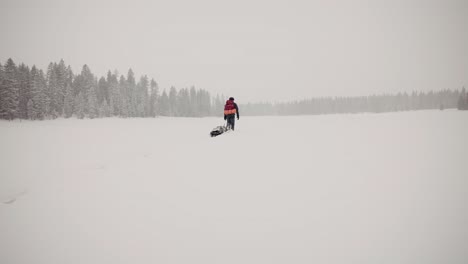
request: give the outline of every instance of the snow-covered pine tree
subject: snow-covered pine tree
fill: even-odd
[[[187,88],[184,88],[179,90],[177,98],[177,107],[179,115],[180,116],[187,117],[192,116],[190,112],[190,101],[189,92]]]
[[[3,119],[12,120],[17,117],[17,111],[19,102],[18,97],[18,84],[16,79],[17,75],[17,68],[15,64],[11,58],[9,58],[4,66],[3,78],[2,82],[0,86],[0,118]]]
[[[111,106],[112,115],[115,116],[120,116],[121,114],[121,98],[118,81],[117,77],[117,73],[111,74],[110,70],[107,75],[107,82],[109,86],[110,108]]]
[[[67,65],[66,74],[66,83],[72,85],[74,77],[74,75],[70,65],[68,67]]]
[[[159,112],[161,116],[170,116],[171,113],[170,106],[169,98],[167,94],[165,89],[164,89],[162,94],[159,98],[159,103],[158,101],[159,108]]]
[[[47,72],[47,87],[46,94],[49,99],[48,102],[47,111],[46,115],[52,118],[57,118],[59,114],[58,109],[58,83],[56,70],[57,66],[56,62],[55,64],[51,62],[48,67]]]
[[[143,83],[141,84],[142,92],[141,90],[142,101],[144,105],[143,114],[144,117],[149,117],[150,115],[150,83],[149,78],[145,75],[142,79]]]
[[[91,71],[87,65],[84,65],[81,73],[83,80],[81,90],[82,93],[83,91],[84,107],[84,115],[86,116],[90,116],[90,110],[91,104],[89,100],[91,98],[96,99],[96,103],[97,103],[97,99],[96,94],[92,95],[90,94],[96,92],[95,89],[97,85],[97,81]],[[96,104],[94,107],[98,108],[97,107]]]
[[[101,117],[111,117],[112,115],[112,106],[106,102],[108,101],[106,100],[104,100],[102,105],[101,106]]]
[[[3,103],[3,99],[2,94],[4,91],[3,87],[4,73],[3,65],[2,65],[0,61],[0,111],[1,111]],[[0,118],[2,118],[1,115]]]
[[[169,116],[179,116],[178,110],[178,106],[177,91],[175,87],[173,85],[170,89],[169,94],[169,107],[168,112]]]
[[[32,120],[34,120],[39,119],[40,111],[37,106],[39,101],[39,97],[38,96],[40,91],[39,90],[39,85],[37,84],[38,78],[38,74],[39,74],[35,66],[33,65],[30,72],[31,84],[30,94],[31,98],[28,102],[27,109],[28,107],[28,118]]]
[[[151,79],[150,85],[150,89],[149,110],[149,116],[154,117],[160,115],[159,110],[159,106],[158,102],[159,98],[159,89],[158,85],[154,79]]]
[[[60,115],[58,116],[63,116],[66,90],[69,76],[68,75],[67,68],[65,64],[63,59],[61,59],[58,65],[54,66],[57,68],[55,69],[56,75],[56,89],[55,93],[56,99],[56,112]]]
[[[30,72],[29,67],[28,67],[22,63],[18,66],[18,70],[16,78],[18,85],[18,107],[17,111],[18,115],[17,117],[23,119],[28,119],[28,107],[27,105],[29,100],[31,100],[31,89]]]
[[[73,116],[74,112],[74,105],[75,99],[73,93],[73,89],[70,83],[67,82],[66,87],[66,89],[64,101],[64,114],[65,118],[69,118]]]
[[[136,95],[137,97],[136,90],[136,81],[134,73],[132,69],[129,69],[128,73],[127,74],[126,88],[127,92],[126,92],[128,107],[128,116],[132,117],[136,117],[137,115],[137,104]]]
[[[84,92],[80,92],[75,98],[75,102],[74,103],[76,116],[80,119],[83,119],[86,115],[85,111],[86,105],[87,104],[86,101]]]
[[[149,84],[148,77],[145,75],[140,78],[140,80],[137,85],[135,91],[134,100],[135,102],[136,116],[141,117],[145,117],[147,116],[148,108],[148,88]]]
[[[91,119],[100,117],[100,113],[99,109],[100,107],[97,96],[97,89],[94,87],[92,87],[88,95],[89,96],[88,100],[89,104],[88,113],[88,117],[91,118]]]
[[[2,112],[4,102],[3,101],[3,94],[5,91],[3,84],[4,78],[4,70],[3,66],[0,61],[0,113]],[[0,119],[4,119],[3,118],[0,114]]]
[[[109,100],[108,91],[109,90],[107,81],[106,80],[104,77],[100,77],[98,83],[97,96],[98,102],[100,105],[104,103],[103,102],[105,99],[106,101]]]
[[[458,110],[467,110],[468,108],[468,104],[467,100],[468,100],[466,93],[465,87],[463,87],[458,100],[457,107]]]
[[[27,115],[28,119],[33,120],[37,119],[35,118],[34,103],[32,99],[31,99],[29,100],[28,100],[27,104],[26,108],[27,106],[26,112],[27,110]]]
[[[47,95],[47,84],[45,75],[43,71],[38,69],[38,73],[35,79],[34,80],[35,89],[37,89],[37,93],[33,98],[34,104],[37,111],[37,115],[36,118],[41,120],[47,117],[47,113],[49,112],[48,108],[50,99]]]
[[[193,85],[190,89],[189,93],[190,107],[190,115],[196,117],[202,116],[201,115],[201,113],[199,107],[200,102],[199,99],[197,92],[194,86]]]
[[[129,97],[130,97],[128,93],[127,82],[124,76],[122,75],[121,74],[119,81],[119,86],[121,102],[121,114],[120,112],[121,117],[129,117],[130,115],[130,110]]]

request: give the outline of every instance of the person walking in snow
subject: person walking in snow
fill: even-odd
[[[234,130],[235,124],[235,117],[237,114],[237,118],[239,121],[239,110],[237,105],[234,101],[234,99],[235,98],[231,97],[226,102],[224,110],[224,120],[227,120],[227,125],[228,129],[230,129]]]

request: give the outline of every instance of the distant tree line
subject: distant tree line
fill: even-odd
[[[291,102],[269,103],[259,103],[247,104],[242,107],[244,115],[308,115],[369,112],[375,113],[435,109],[456,108],[462,100],[467,106],[467,98],[463,89],[461,93],[457,90],[452,91],[448,89],[436,92],[431,91],[426,93],[421,92],[403,93],[382,95],[378,95],[355,97],[331,97],[315,98]]]
[[[94,118],[115,116],[120,117],[148,117],[165,116],[188,117],[222,116],[223,108],[226,98],[219,95],[212,97],[209,92],[194,87],[178,89],[171,87],[167,93],[165,89],[161,92],[157,82],[144,75],[137,81],[134,73],[130,68],[126,76],[108,72],[106,77],[98,77],[93,74],[87,65],[83,66],[79,74],[74,74],[70,66],[66,66],[63,60],[58,63],[50,63],[46,72],[34,66],[30,68],[24,64],[16,65],[10,57],[3,66],[0,62],[0,119],[12,120],[17,119],[28,119],[35,120],[52,119],[60,117]],[[407,111],[411,110],[457,108],[463,110],[468,110],[468,100],[464,87],[461,92],[449,90],[424,93],[400,93],[396,95],[377,95],[361,97],[334,97],[316,98],[291,102],[271,103],[248,103],[239,105],[242,115],[305,115],[343,113]]]
[[[460,110],[468,110],[468,96],[464,87],[463,88],[461,92],[458,100],[457,107]]]

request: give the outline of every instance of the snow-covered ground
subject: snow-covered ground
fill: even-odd
[[[207,118],[105,119],[91,120],[66,119],[38,122],[0,121],[0,264],[83,264],[198,263],[202,264],[287,263],[425,263],[468,263],[468,112],[448,110],[396,113],[286,117],[241,117],[235,132],[210,139],[209,133],[212,128],[222,123],[223,119]]]

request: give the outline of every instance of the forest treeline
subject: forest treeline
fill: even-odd
[[[137,80],[134,72],[129,68],[127,75],[120,75],[116,72],[108,72],[106,76],[99,77],[93,74],[88,66],[84,65],[79,73],[74,73],[70,66],[66,66],[63,60],[57,63],[50,63],[45,71],[34,66],[30,67],[22,63],[17,66],[10,57],[2,66],[0,62],[0,119],[12,120],[17,119],[28,119],[35,120],[52,119],[60,117],[94,118],[115,116],[120,117],[148,117],[165,116],[188,117],[222,116],[224,103],[227,98],[222,95],[211,96],[209,92],[203,89],[187,88],[177,89],[173,87],[161,91],[156,81],[144,75]],[[291,102],[271,103],[270,102],[239,104],[242,115],[301,115],[343,113],[403,111],[426,109],[442,109],[449,108],[468,109],[468,99],[464,88],[460,92],[456,90],[446,90],[435,92],[426,92],[401,93],[394,95],[378,95],[359,97],[338,97],[316,98]]]
[[[468,98],[464,87],[461,91],[448,89],[435,92],[431,91],[426,93],[422,92],[403,93],[382,95],[378,95],[355,97],[328,97],[307,99],[292,102],[270,103],[263,103],[247,104],[242,107],[243,111],[251,115],[308,115],[327,114],[350,113],[361,113],[365,112],[376,113],[419,110],[457,108],[460,110],[468,110]]]

